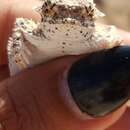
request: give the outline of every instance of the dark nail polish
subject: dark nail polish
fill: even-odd
[[[94,117],[98,117],[106,115],[120,107],[129,99],[130,95],[130,46],[120,46],[112,49],[104,50],[96,52],[89,54],[89,55],[73,64],[68,73],[68,83],[70,90],[70,91],[75,102],[77,104],[81,111],[86,113]]]

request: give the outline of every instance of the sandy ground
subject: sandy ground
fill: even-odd
[[[116,26],[126,30],[130,31],[130,0],[96,0],[94,1],[100,4],[98,4],[100,11],[101,9],[104,13],[105,11],[106,17],[101,20],[102,21],[108,24],[112,24],[116,25]]]

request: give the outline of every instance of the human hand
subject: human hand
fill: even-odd
[[[31,70],[28,70],[20,74],[15,77],[9,78],[4,81],[0,84],[0,94],[1,100],[5,102],[1,107],[0,114],[0,120],[4,127],[8,130],[47,130],[45,129],[52,130],[101,130],[106,128],[116,122],[119,118],[124,112],[126,108],[126,105],[122,106],[120,109],[113,113],[104,117],[96,119],[91,119],[82,120],[71,113],[71,112],[64,103],[61,98],[59,94],[58,87],[62,87],[59,83],[59,77],[63,77],[63,73],[66,67],[71,65],[72,63],[80,58],[80,56],[68,56],[60,58],[51,61],[45,64]],[[14,0],[9,3],[1,1],[3,2],[2,9],[4,4],[6,5],[5,14],[3,18],[3,12],[0,17],[1,29],[0,37],[1,36],[0,46],[2,54],[3,55],[1,59],[1,64],[7,64],[6,60],[6,53],[5,49],[8,37],[12,28],[13,23],[16,17],[21,17],[23,16],[35,19],[40,19],[31,9],[34,4],[38,4],[36,0],[30,0],[27,5],[24,5],[25,2],[20,3],[18,0]],[[128,35],[124,32],[120,32],[125,39],[126,43],[129,43],[129,38],[125,37]],[[6,67],[5,68],[6,72],[3,78],[4,70],[1,77],[2,79],[9,76]],[[6,22],[10,23],[8,27],[3,23],[7,23]],[[23,6],[22,8],[22,3],[23,3]]]

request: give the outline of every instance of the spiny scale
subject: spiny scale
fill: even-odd
[[[47,61],[55,58],[67,55],[77,55],[92,52],[101,49],[107,48],[111,48],[120,44],[122,40],[120,38],[116,33],[116,28],[112,26],[108,26],[96,25],[95,21],[97,17],[102,17],[103,15],[95,6],[92,0],[78,0],[45,0],[38,9],[41,16],[41,22],[37,22],[37,23],[33,21],[28,19],[18,18],[15,23],[15,27],[14,27],[12,36],[9,40],[8,45],[8,53],[10,72],[11,75],[14,75],[25,69]]]

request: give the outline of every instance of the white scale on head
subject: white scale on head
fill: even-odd
[[[36,65],[47,61],[55,58],[67,55],[77,55],[91,52],[96,51],[103,48],[110,48],[117,45],[121,43],[121,39],[116,35],[116,31],[115,27],[111,26],[107,26],[97,25],[95,22],[96,18],[104,16],[104,14],[99,11],[95,6],[92,0],[78,0],[44,0],[42,6],[38,10],[41,15],[41,22],[37,23],[33,21],[28,19],[18,18],[15,23],[15,25],[12,36],[9,40],[8,45],[8,53],[10,72],[11,76],[16,74],[24,69],[32,67]]]

